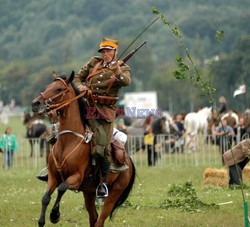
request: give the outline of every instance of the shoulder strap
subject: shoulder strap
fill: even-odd
[[[98,74],[96,71],[97,71],[98,67],[102,64],[103,60],[101,60],[98,62],[97,63],[94,67],[92,71],[88,76],[86,79],[86,81],[93,77],[94,76]],[[98,72],[100,71],[99,69]]]

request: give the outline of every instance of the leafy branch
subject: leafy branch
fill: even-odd
[[[215,101],[213,98],[213,94],[215,93],[216,89],[212,86],[211,82],[212,80],[211,78],[212,76],[210,68],[207,72],[204,72],[198,69],[194,62],[189,50],[185,45],[183,41],[183,37],[181,32],[177,25],[172,25],[162,13],[155,7],[153,7],[152,12],[154,14],[159,16],[165,26],[166,24],[170,29],[173,35],[178,39],[179,43],[183,48],[184,50],[188,60],[191,67],[180,57],[176,57],[177,69],[173,71],[173,76],[178,80],[186,80],[192,85],[196,88],[200,88],[203,94],[205,94],[209,97],[209,101],[213,104],[215,105]],[[224,36],[224,32],[222,31],[217,31],[216,35],[216,39],[221,43],[223,40]],[[215,59],[214,57],[212,64],[210,66],[214,63]]]

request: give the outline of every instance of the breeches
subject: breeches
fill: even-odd
[[[111,122],[107,122],[106,120],[100,119],[89,119],[90,125],[94,133],[94,136],[92,142],[92,154],[93,156],[102,157],[108,161],[110,162],[111,158],[110,154],[111,152],[111,143],[113,131],[113,123]]]

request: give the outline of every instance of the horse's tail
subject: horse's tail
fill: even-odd
[[[135,179],[136,171],[135,167],[131,158],[130,159],[132,167],[132,174],[128,185],[122,193],[116,202],[112,210],[110,215],[110,219],[112,219],[113,212],[120,206],[125,202],[129,195],[133,186]]]

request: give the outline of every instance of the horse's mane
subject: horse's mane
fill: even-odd
[[[80,117],[83,125],[86,130],[86,126],[88,123],[88,119],[86,117],[87,113],[87,109],[86,102],[85,103],[84,98],[79,98],[78,100],[77,98],[80,113]],[[76,87],[74,83],[71,83],[71,84],[76,95],[76,96],[80,94],[80,92],[78,88]]]

